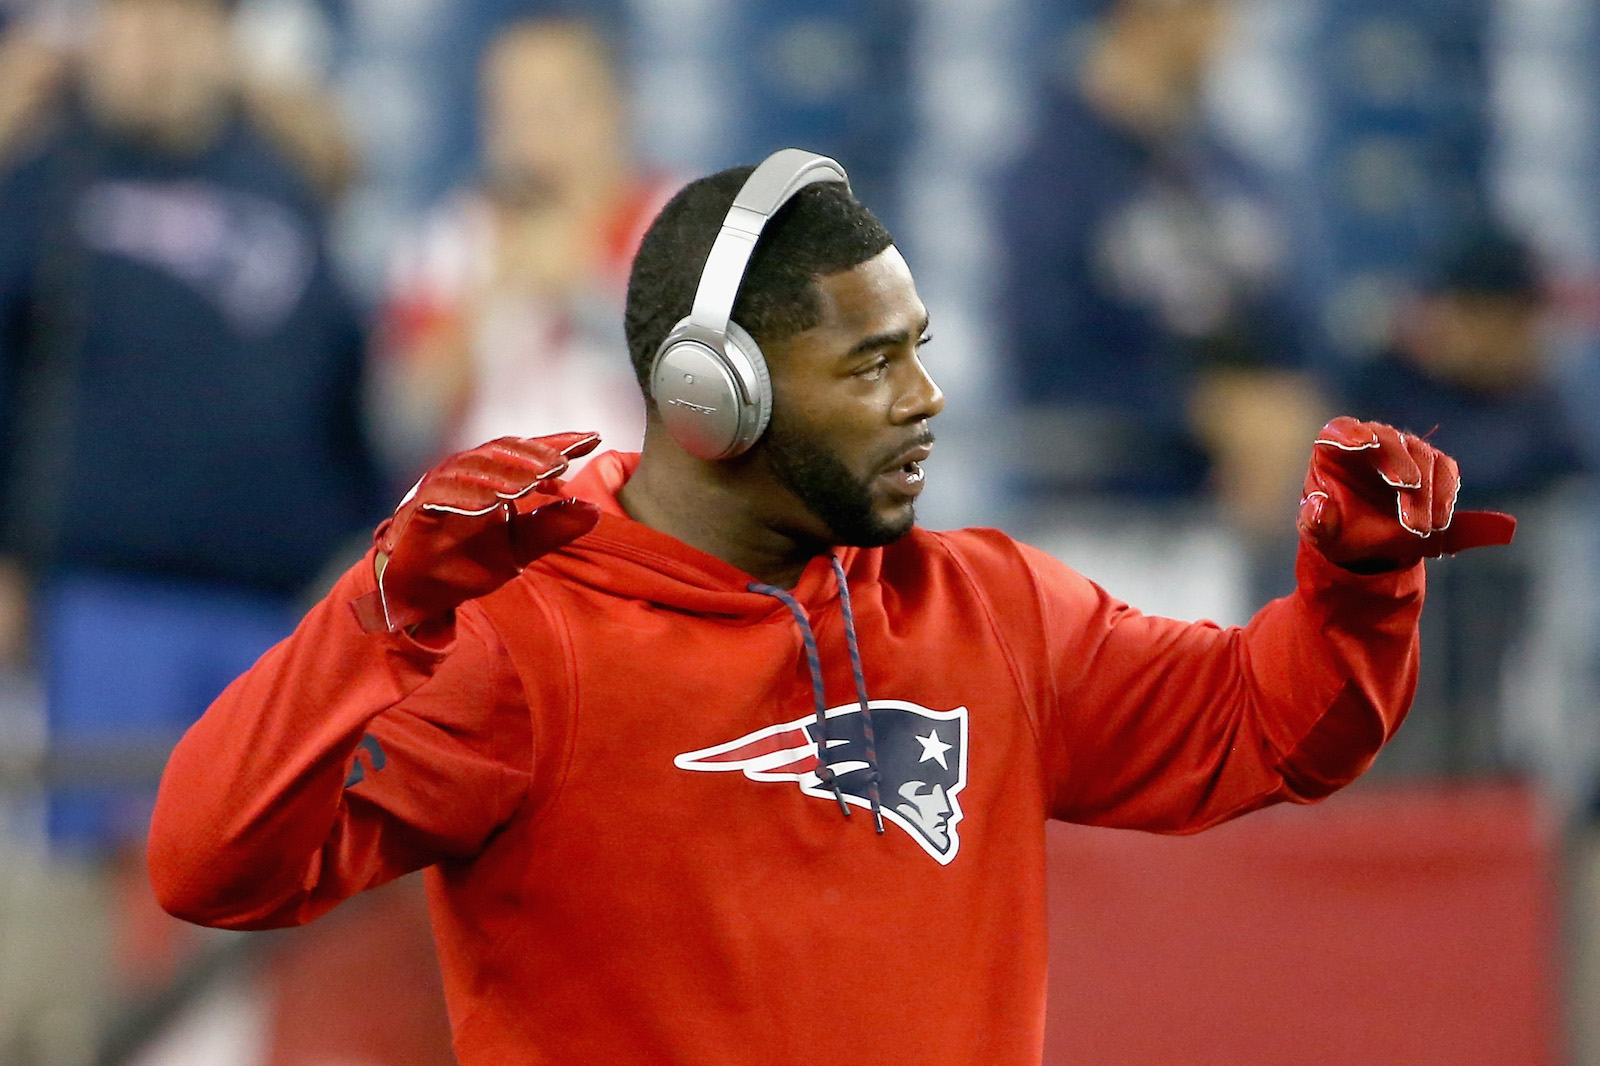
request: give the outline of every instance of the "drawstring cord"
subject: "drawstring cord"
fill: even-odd
[[[747,587],[750,591],[776,598],[787,607],[801,632],[811,678],[817,731],[817,775],[819,782],[832,791],[844,816],[849,818],[850,812],[835,774],[828,760],[828,731],[825,694],[819,653],[814,632],[804,609],[790,593],[774,586],[752,581]],[[858,700],[863,716],[865,754],[868,765],[868,795],[877,834],[885,832],[881,811],[880,777],[875,748],[875,737],[847,584],[842,566],[836,556],[829,555],[839,591],[847,645]]]
[[[789,609],[802,635],[811,677],[818,736],[816,741],[818,766],[816,772],[820,782],[832,790],[844,816],[848,819],[850,812],[834,773],[828,761],[827,746],[828,742],[825,698],[820,659],[814,633],[803,607],[786,590],[753,581],[746,587],[751,591],[776,598]]]
[[[863,717],[865,757],[869,765],[869,799],[877,833],[883,834],[884,828],[881,810],[880,777],[875,747],[875,736],[869,699],[864,682],[864,675],[853,618],[852,607],[844,570],[837,556],[829,554],[840,596],[847,646],[858,700]]]

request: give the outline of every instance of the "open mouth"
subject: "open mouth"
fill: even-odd
[[[888,467],[881,476],[887,480],[895,490],[904,495],[914,496],[922,490],[926,477],[922,464],[931,454],[931,443],[923,442],[899,456],[899,462]]]

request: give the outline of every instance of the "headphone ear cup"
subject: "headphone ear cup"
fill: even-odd
[[[730,458],[747,450],[765,432],[771,413],[771,385],[764,357],[751,336],[732,322],[722,334],[701,330],[686,319],[671,331],[659,350],[651,370],[650,393],[665,428],[677,443],[696,458],[714,460]]]
[[[772,390],[769,370],[763,353],[751,335],[736,323],[729,321],[725,334],[726,340],[724,351],[729,360],[742,359],[749,369],[746,379],[754,382],[750,405],[741,421],[738,439],[731,454],[739,454],[751,447],[763,435],[770,421],[772,410]]]

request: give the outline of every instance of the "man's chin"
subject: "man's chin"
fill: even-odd
[[[908,535],[916,525],[916,517],[914,507],[907,506],[904,510],[903,515],[885,523],[883,527],[886,535],[885,543],[892,543],[901,539]]]
[[[886,546],[904,537],[915,526],[915,492],[897,491],[892,476],[857,478],[836,456],[803,437],[777,429],[765,437],[763,451],[770,472],[802,503],[812,519],[828,532],[830,544],[866,548]]]
[[[907,505],[903,508],[895,508],[889,513],[878,511],[873,512],[871,519],[854,528],[836,532],[835,543],[860,548],[874,548],[887,546],[905,537],[915,527],[915,514],[913,506]]]

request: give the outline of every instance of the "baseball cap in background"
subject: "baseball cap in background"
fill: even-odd
[[[1433,292],[1459,292],[1492,295],[1515,295],[1536,296],[1541,290],[1539,273],[1532,249],[1526,242],[1503,228],[1485,225],[1465,231],[1446,244],[1428,265],[1423,277],[1424,288]]]

